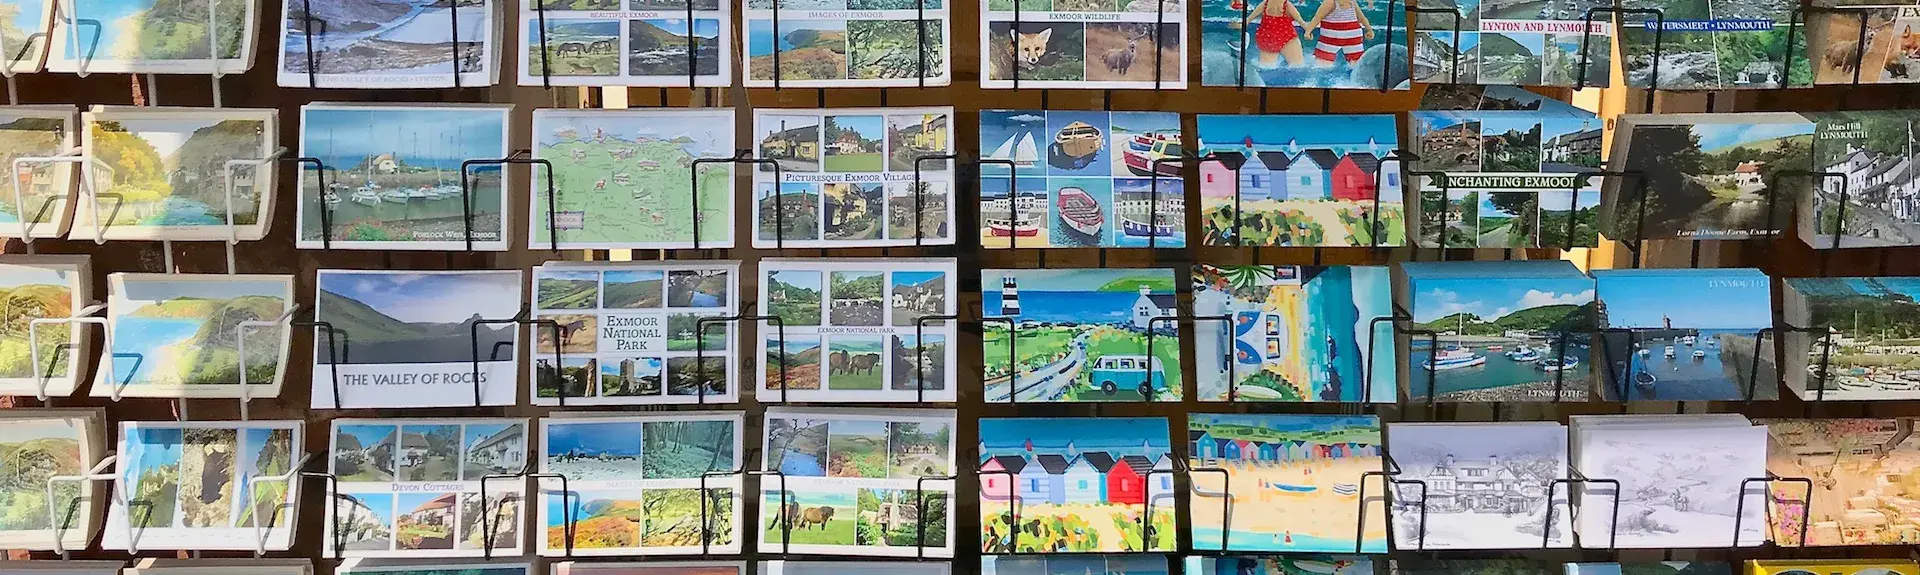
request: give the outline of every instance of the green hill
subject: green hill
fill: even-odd
[[[1174,281],[1171,277],[1143,276],[1133,276],[1114,280],[1100,287],[1097,291],[1104,292],[1125,292],[1130,293],[1137,292],[1141,285],[1145,285],[1156,293],[1174,293],[1176,289]]]
[[[629,35],[630,41],[629,50],[633,52],[642,52],[653,51],[668,47],[684,47],[689,43],[686,37],[668,31],[643,20],[629,20],[631,28]]]
[[[1480,317],[1465,313],[1450,314],[1425,323],[1415,323],[1416,328],[1438,332],[1454,331],[1462,335],[1474,335],[1497,336],[1509,331],[1559,331],[1589,329],[1594,312],[1593,303],[1579,306],[1567,304],[1552,305],[1518,310],[1490,322]]]

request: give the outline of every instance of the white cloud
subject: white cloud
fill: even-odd
[[[1420,299],[1420,315],[1425,317],[1424,322],[1458,313],[1467,313],[1477,315],[1481,313],[1478,307],[1479,302],[1463,302],[1457,293],[1447,290],[1435,288],[1424,297]]]
[[[1552,305],[1583,305],[1593,301],[1594,291],[1590,290],[1568,294],[1559,294],[1534,290],[1529,290],[1520,299],[1518,309],[1527,309]]]
[[[1041,116],[1032,114],[1021,114],[1008,117],[1009,120],[1022,123],[1041,122],[1045,120],[1045,118]]]

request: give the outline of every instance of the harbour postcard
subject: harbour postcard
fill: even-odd
[[[300,155],[320,160],[320,168],[303,169],[299,180],[296,247],[304,249],[451,250],[504,251],[509,243],[505,235],[510,210],[503,187],[503,164],[467,166],[467,161],[506,158],[509,106],[444,104],[405,106],[327,103],[313,103],[301,107]],[[333,229],[322,227],[328,218]]]
[[[1891,400],[1920,398],[1920,311],[1920,279],[1907,277],[1785,278],[1780,309],[1784,320],[1790,325],[1823,327],[1827,334],[1796,332],[1769,339],[1762,358],[1773,358],[1771,345],[1786,345],[1783,371],[1786,387],[1800,397],[1818,401]]]
[[[1594,271],[1599,325],[1610,330],[1601,334],[1602,348],[1596,351],[1606,366],[1600,395],[1608,401],[1778,400],[1777,386],[1769,379],[1764,383],[1753,381],[1754,354],[1759,333],[1773,326],[1771,279],[1759,270],[1748,268],[1713,269],[1635,269]]]
[[[1413,320],[1404,337],[1409,349],[1403,371],[1408,376],[1408,397],[1444,401],[1583,401],[1588,397],[1592,374],[1590,351],[1595,312],[1594,281],[1567,260],[1523,261],[1416,262],[1399,265],[1395,293]]]

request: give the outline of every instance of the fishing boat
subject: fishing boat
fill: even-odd
[[[1484,365],[1487,360],[1484,356],[1472,353],[1470,349],[1454,346],[1449,346],[1422,364],[1423,369],[1444,370],[1457,369]]]
[[[1635,386],[1644,391],[1652,391],[1655,387],[1657,379],[1653,374],[1645,370],[1640,370],[1635,373],[1633,378]]]
[[[1358,485],[1353,483],[1335,483],[1332,488],[1335,493],[1341,495],[1355,495],[1358,491]]]
[[[1710,338],[1705,341],[1705,346],[1710,348],[1717,347],[1717,339]]]
[[[1529,363],[1540,360],[1544,357],[1541,353],[1525,345],[1520,345],[1513,350],[1507,351],[1505,355],[1511,361],[1522,363]]]
[[[1312,485],[1297,485],[1273,482],[1269,482],[1264,485],[1275,490],[1284,495],[1304,495],[1316,492],[1319,487]]]
[[[1642,357],[1646,357],[1650,356],[1651,351],[1643,348],[1638,350],[1638,355]]]
[[[1689,335],[1687,336],[1683,336],[1680,340],[1682,344],[1688,346],[1692,346],[1696,344],[1696,340],[1695,336]]]
[[[1068,169],[1079,169],[1085,167],[1097,158],[1098,152],[1104,147],[1102,132],[1097,128],[1084,122],[1075,121],[1062,128],[1056,133],[1050,149],[1049,164]]]
[[[1692,358],[1697,361],[1704,360],[1707,354],[1704,350],[1694,350],[1691,355]]]
[[[1176,235],[1176,223],[1184,220],[1184,215],[1182,211],[1174,211],[1162,210],[1154,221],[1154,225],[1148,225],[1146,221],[1149,216],[1144,209],[1118,210],[1117,215],[1120,221],[1123,235],[1142,238],[1151,236],[1166,237],[1172,237]]]
[[[1161,139],[1148,139],[1151,143],[1142,148],[1142,140],[1148,135],[1137,136],[1132,144],[1123,153],[1123,161],[1133,175],[1144,177],[1156,175],[1176,178],[1181,177],[1182,162],[1173,161],[1155,162],[1164,159],[1180,159],[1183,149],[1177,140]]]
[[[1022,217],[1017,222],[1011,223],[1006,218],[983,218],[990,235],[994,237],[1032,237],[1038,235],[1039,229],[1032,219]]]
[[[1920,381],[1920,370],[1909,370],[1900,372],[1896,375],[1898,378],[1911,381]]]
[[[389,190],[378,194],[385,202],[406,204],[412,196],[408,191],[402,190]]]
[[[1056,202],[1060,217],[1071,229],[1085,235],[1096,237],[1100,236],[1105,223],[1105,216],[1099,203],[1082,188],[1070,186],[1060,188]]]
[[[1015,198],[998,198],[984,201],[981,208],[982,220],[990,237],[1036,237],[1040,231],[1039,216],[1045,212],[1044,198],[1036,195],[1021,194]]]
[[[1032,132],[1028,131],[1014,137],[1010,137],[998,146],[987,158],[1010,160],[1020,167],[1028,167],[1034,165],[1038,160],[1038,150]]]
[[[380,194],[372,185],[360,187],[352,194],[350,199],[356,203],[372,206],[380,204],[382,200]]]
[[[322,196],[323,202],[328,206],[335,206],[341,203],[343,200],[335,190],[329,189],[324,192]]]
[[[1664,348],[1664,358],[1669,359],[1674,359],[1676,356],[1676,350],[1674,346],[1669,345]]]
[[[1537,365],[1537,369],[1547,372],[1553,372],[1566,370],[1570,370],[1578,365],[1578,359],[1571,356],[1564,356],[1558,359],[1552,358],[1544,359]]]

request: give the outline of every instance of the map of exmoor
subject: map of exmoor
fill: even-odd
[[[551,162],[555,180],[556,226],[561,243],[601,243],[692,242],[694,201],[688,192],[695,157],[685,150],[694,140],[684,135],[665,140],[641,136],[629,141],[600,133],[542,145],[538,156]],[[700,241],[716,243],[729,239],[731,223],[731,169],[727,163],[700,164]],[[546,221],[545,180],[535,183],[535,243],[550,242]]]

